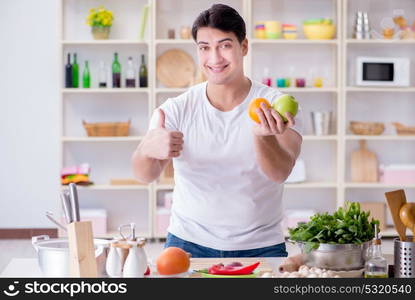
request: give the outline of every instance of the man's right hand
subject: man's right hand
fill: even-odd
[[[180,156],[180,154],[183,148],[183,133],[178,131],[170,131],[165,128],[165,114],[162,109],[158,109],[159,113],[159,122],[158,127],[154,129],[149,131],[144,138],[142,146],[142,150],[144,155],[148,157],[160,160],[164,160]]]

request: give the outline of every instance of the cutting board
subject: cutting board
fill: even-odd
[[[351,157],[351,174],[353,182],[378,182],[378,162],[377,157],[375,153],[368,150],[365,140],[359,140],[360,149],[352,152]]]
[[[192,57],[186,52],[182,50],[178,49],[172,49],[167,51],[160,55],[157,59],[157,71],[156,69],[157,78],[163,85],[169,88],[181,88],[189,86],[193,82],[195,74],[196,68],[195,64]]]

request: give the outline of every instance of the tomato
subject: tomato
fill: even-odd
[[[260,120],[256,112],[257,109],[260,108],[261,103],[265,103],[266,107],[268,108],[272,107],[271,106],[268,100],[264,98],[256,98],[252,100],[251,101],[249,105],[248,112],[248,113],[251,119],[257,123],[260,123]]]

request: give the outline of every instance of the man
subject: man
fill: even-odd
[[[234,9],[218,3],[199,15],[193,25],[192,34],[197,46],[199,64],[207,78],[207,82],[196,85],[180,96],[168,99],[152,116],[149,130],[136,150],[132,158],[134,173],[138,180],[149,183],[158,178],[169,161],[173,159],[175,183],[171,218],[165,247],[174,246],[182,248],[194,257],[258,257],[287,256],[281,225],[283,184],[290,173],[300,152],[302,140],[298,125],[290,114],[286,116],[289,121],[285,124],[277,112],[264,106],[257,111],[261,124],[254,123],[248,116],[248,103],[255,98],[262,97],[271,101],[280,95],[278,91],[244,77],[243,58],[248,52],[248,44],[244,20]]]

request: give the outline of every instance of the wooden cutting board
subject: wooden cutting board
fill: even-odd
[[[366,140],[359,140],[360,149],[352,152],[351,157],[351,174],[353,182],[378,182],[378,162],[376,154],[368,150],[366,144]]]
[[[169,88],[181,88],[189,86],[193,82],[195,74],[196,67],[192,57],[186,52],[182,50],[178,49],[172,49],[167,51],[160,55],[157,59],[157,71],[156,69],[157,78],[163,85]]]

